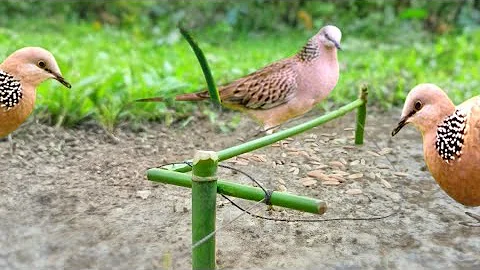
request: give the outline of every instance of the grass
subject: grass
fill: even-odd
[[[205,87],[204,77],[194,54],[178,32],[173,30],[169,33],[156,33],[155,29],[146,31],[139,28],[122,29],[106,27],[93,23],[62,24],[21,21],[8,28],[0,28],[0,46],[2,59],[16,49],[25,46],[41,46],[50,50],[55,56],[65,76],[73,86],[70,91],[52,80],[39,86],[36,111],[37,117],[52,124],[70,126],[93,119],[111,131],[120,122],[163,121],[168,124],[181,119],[191,120],[191,116],[199,113],[215,119],[215,115],[209,106],[182,102],[173,103],[173,97],[179,93],[194,91]],[[321,105],[326,109],[343,105],[355,99],[361,83],[368,83],[370,91],[370,101],[387,109],[401,104],[409,89],[421,82],[433,82],[447,90],[451,98],[457,103],[478,93],[480,81],[478,67],[480,52],[474,45],[480,43],[480,31],[473,31],[463,34],[429,38],[423,35],[418,39],[402,40],[403,36],[399,36],[387,42],[370,38],[354,37],[352,32],[344,31],[343,51],[339,53],[341,68],[340,81],[328,100]],[[233,35],[218,29],[208,29],[203,32],[190,30],[206,55],[217,84],[225,83],[257,69],[275,60],[294,54],[314,32],[299,30],[285,30],[279,33]],[[130,103],[135,99],[162,95],[167,100],[163,103]]]

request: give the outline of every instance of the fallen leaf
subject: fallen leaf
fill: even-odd
[[[332,161],[328,163],[330,166],[335,167],[342,169],[345,169],[345,165],[342,162],[338,161]]]
[[[312,178],[307,178],[309,177],[300,179],[302,185],[306,187],[309,187],[317,184],[317,180],[316,180]]]
[[[402,177],[406,177],[410,175],[408,173],[400,172],[393,172],[394,175]]]
[[[340,185],[340,182],[339,181],[331,180],[330,181],[326,181],[322,182],[322,185]]]
[[[356,179],[361,178],[363,177],[363,173],[354,173],[356,174],[352,174],[347,177],[349,179]]]
[[[365,152],[373,156],[377,157],[381,156],[377,153],[372,151],[367,151]]]
[[[383,179],[380,179],[381,183],[387,188],[389,189],[392,188],[391,184],[387,181]]]

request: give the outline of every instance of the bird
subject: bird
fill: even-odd
[[[318,33],[308,40],[299,52],[292,56],[272,63],[256,71],[234,81],[219,87],[219,92],[222,103],[225,107],[243,112],[264,126],[263,130],[268,131],[291,119],[304,114],[311,110],[316,104],[325,99],[337,84],[339,77],[339,66],[337,56],[337,50],[341,50],[340,44],[342,36],[340,29],[332,25],[328,25],[321,28]],[[199,92],[183,94],[176,96],[176,101],[196,101],[209,99],[209,92],[204,90]],[[164,100],[160,97],[138,99],[139,102],[158,102]]]
[[[71,84],[66,81],[63,76],[53,55],[45,49],[40,47],[25,47],[15,51],[6,58],[0,65],[0,138],[7,136],[11,144],[11,150],[13,151],[12,146],[11,133],[19,127],[28,117],[31,113],[34,107],[36,98],[36,87],[45,80],[52,78],[58,81],[66,87],[71,89]]]
[[[404,126],[411,123],[422,133],[424,158],[428,168],[433,177],[442,189],[454,200],[466,206],[480,206],[480,96],[474,96],[456,107],[446,93],[439,87],[434,84],[427,83],[417,85],[407,95],[399,123],[392,132],[392,136],[396,135]],[[467,212],[467,214],[478,221],[480,227],[480,216]]]

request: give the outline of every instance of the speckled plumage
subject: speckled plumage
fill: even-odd
[[[298,59],[302,61],[307,62],[311,61],[320,56],[320,53],[318,41],[314,39],[310,39],[304,46],[297,55]]]
[[[453,104],[446,94],[438,87],[432,84],[421,84],[410,91],[404,106],[400,123],[391,135],[395,135],[406,123],[412,123],[422,132],[424,157],[429,170],[434,178],[440,186],[450,197],[467,206],[480,206],[480,96],[474,97],[457,106]]]
[[[219,87],[220,97],[224,106],[230,108],[242,111],[264,125],[265,130],[277,126],[290,119],[301,115],[309,111],[319,102],[326,98],[336,85],[339,77],[339,67],[337,57],[337,51],[341,38],[341,31],[336,26],[325,26],[313,37],[303,47],[296,55],[273,63],[240,79]],[[194,101],[208,99],[209,95],[208,91],[178,95],[175,100],[184,101]],[[161,97],[143,99],[138,101],[161,101]]]
[[[5,110],[9,110],[16,106],[19,103],[23,96],[22,88],[19,80],[14,78],[13,76],[1,70],[0,71],[0,108],[4,108]]]
[[[465,112],[463,112],[456,110],[453,114],[445,118],[437,128],[436,134],[435,147],[438,153],[444,161],[448,163],[449,161],[454,159],[460,157],[464,141],[465,132],[467,116]]]

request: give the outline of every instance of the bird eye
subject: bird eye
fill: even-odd
[[[421,101],[416,101],[414,105],[415,110],[418,111],[421,109],[422,109],[423,105]]]
[[[41,68],[45,68],[46,66],[46,65],[45,61],[41,60],[39,61],[38,61],[37,65]]]

